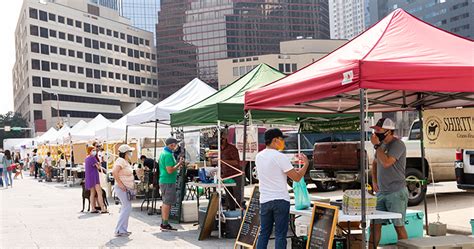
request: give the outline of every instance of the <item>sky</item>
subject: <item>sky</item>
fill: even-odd
[[[15,39],[14,34],[16,26],[23,0],[15,0],[11,1],[8,1],[8,4],[3,4],[0,13],[0,33],[3,36],[0,40],[0,114],[3,114],[9,111],[13,111],[13,98],[12,75],[12,69],[15,62]]]

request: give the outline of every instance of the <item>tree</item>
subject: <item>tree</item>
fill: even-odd
[[[20,113],[15,113],[10,111],[5,114],[1,115],[0,113],[0,127],[10,126],[11,127],[24,127],[24,128],[28,127],[28,122],[22,117]],[[1,131],[0,129],[0,141],[4,142],[3,141],[4,139],[13,138],[25,138],[29,132],[28,130],[14,131],[9,131],[7,132],[2,129]]]

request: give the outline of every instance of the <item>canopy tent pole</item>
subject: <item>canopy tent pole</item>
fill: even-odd
[[[128,144],[128,125],[126,125],[125,136],[125,144]]]
[[[365,103],[364,99],[365,97],[365,89],[361,87],[359,96],[360,104],[360,162],[360,166],[361,198],[361,217],[362,239],[362,248],[366,248],[366,197],[365,192],[366,194],[365,175],[366,164],[365,141],[365,123],[364,119]]]
[[[157,145],[157,128],[158,122],[159,121],[155,120],[154,140],[154,156],[152,174],[153,175],[152,180],[152,184],[153,188],[152,191],[152,197],[151,214],[154,214],[156,209],[155,204],[155,200],[156,190],[157,186],[155,186],[154,175],[155,177],[155,172],[159,172],[158,171],[156,163],[157,155],[156,149]]]
[[[245,162],[244,167],[242,170],[243,171],[243,175],[241,177],[241,199],[239,205],[242,205],[242,200],[244,199],[245,193],[245,182],[246,174],[245,167],[247,167],[246,162],[247,133],[248,120],[249,116],[249,111],[245,111],[243,125],[244,125],[243,130],[243,144],[242,161]],[[251,179],[252,174],[251,170],[252,171],[251,165],[249,162],[249,172],[250,174],[249,179]]]
[[[423,105],[422,105],[417,108],[418,109],[420,126],[420,140],[421,158],[421,162],[423,179],[421,183],[422,185],[426,184],[426,188],[425,190],[422,186],[422,191],[426,191],[427,193],[427,185],[426,172],[425,155],[423,127],[424,126],[423,119]],[[428,220],[428,210],[426,198],[426,193],[423,199],[423,200],[425,216],[425,225],[426,233],[428,234],[429,221]]]
[[[219,201],[218,216],[218,220],[219,240],[221,237],[221,221],[222,205],[221,198],[222,200],[222,195],[221,190],[222,192],[221,179],[221,133],[220,129],[221,125],[221,121],[217,119],[217,131],[218,135],[217,140],[218,146],[218,168],[217,177],[218,189]]]

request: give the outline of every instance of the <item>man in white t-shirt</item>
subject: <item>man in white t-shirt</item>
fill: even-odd
[[[287,177],[298,182],[304,177],[309,165],[308,158],[303,154],[298,155],[300,159],[305,165],[300,169],[295,169],[292,165],[288,157],[280,152],[285,148],[284,136],[280,129],[276,128],[272,128],[265,132],[265,139],[266,149],[258,153],[256,157],[256,165],[259,178],[260,202],[260,232],[257,244],[257,249],[267,249],[268,241],[273,229],[275,223],[275,249],[287,249],[287,240],[286,240],[288,229],[290,202],[290,198],[287,186]]]

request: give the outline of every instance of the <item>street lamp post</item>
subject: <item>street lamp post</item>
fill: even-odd
[[[55,95],[57,99],[56,98],[57,102],[57,127],[60,128],[62,127],[60,127],[61,125],[60,111],[59,107],[60,109],[59,104],[59,94],[55,93],[52,93],[52,95]]]

